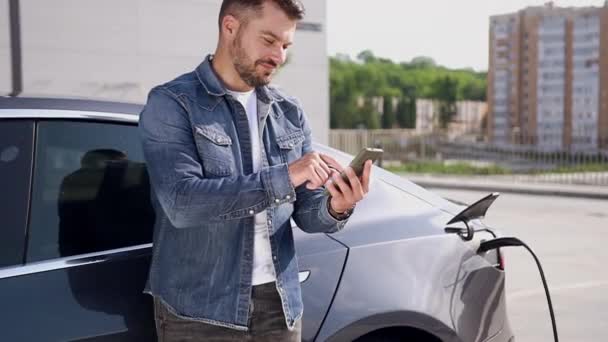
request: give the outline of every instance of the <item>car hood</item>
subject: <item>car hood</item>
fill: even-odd
[[[330,236],[350,247],[354,247],[358,245],[380,243],[403,239],[422,238],[435,235],[446,235],[444,229],[448,221],[465,208],[462,206],[451,202],[417,185],[403,177],[392,173],[374,165],[372,173],[369,192],[363,200],[357,204],[356,208],[343,230]],[[330,155],[343,165],[348,165],[354,156],[350,155],[323,145],[316,145],[315,150]]]
[[[454,215],[431,203],[421,200],[417,197],[400,189],[381,179],[374,179],[370,185],[370,192],[357,206],[344,229],[330,236],[350,247],[387,242],[406,239],[421,238],[437,235],[445,235],[444,229],[447,223]]]

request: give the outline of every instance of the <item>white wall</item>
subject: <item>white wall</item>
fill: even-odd
[[[289,53],[290,57],[288,65],[281,71],[275,80],[275,84],[283,88],[290,94],[297,97],[301,102],[310,122],[313,133],[313,137],[317,142],[327,143],[329,135],[329,67],[326,37],[326,0],[304,0],[306,15],[303,21],[309,23],[321,23],[322,32],[317,32],[298,30],[294,38],[294,44]]]
[[[98,98],[143,103],[150,88],[194,69],[203,59],[205,55],[214,51],[217,40],[217,17],[222,0],[143,0],[131,1],[109,0],[21,0],[24,94]],[[299,98],[307,112],[316,140],[324,143],[328,141],[329,118],[329,81],[326,39],[326,5],[324,0],[304,0],[308,15],[303,21],[322,24],[322,32],[298,31],[289,62],[274,81],[290,94]],[[9,76],[0,78],[0,90],[10,89],[10,73],[4,71],[5,57],[8,53],[8,19],[0,7],[0,25],[4,25],[0,41],[0,74]],[[8,7],[8,0],[0,0],[0,6]]]

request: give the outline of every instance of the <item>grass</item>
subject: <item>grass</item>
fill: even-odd
[[[456,175],[495,175],[510,174],[509,170],[496,165],[486,166],[474,166],[468,163],[462,162],[450,164],[445,164],[441,162],[410,162],[397,166],[391,166],[384,168],[392,172],[415,173],[445,174]]]
[[[549,172],[556,173],[563,173],[586,172],[608,172],[608,163],[589,163],[587,164],[583,164],[567,166],[563,166]]]
[[[509,169],[495,165],[481,166],[476,166],[466,162],[448,163],[428,161],[430,162],[410,162],[404,163],[399,166],[388,166],[384,168],[390,171],[398,173],[420,173],[433,174],[456,175],[503,175],[512,173]],[[564,173],[597,172],[608,172],[608,163],[590,163],[559,167],[551,170],[533,171],[529,174],[556,173]]]

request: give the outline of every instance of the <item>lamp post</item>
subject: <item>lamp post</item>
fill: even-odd
[[[20,19],[19,0],[9,0],[9,10],[10,32],[11,60],[12,82],[12,90],[9,96],[18,96],[23,90],[22,60],[21,51],[21,40]]]

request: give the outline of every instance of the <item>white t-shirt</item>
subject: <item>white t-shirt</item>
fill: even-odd
[[[257,285],[275,281],[276,277],[272,259],[269,231],[267,223],[267,212],[265,210],[255,215],[253,263],[252,285]],[[253,169],[254,173],[258,171],[262,165],[262,160],[261,143],[259,133],[257,106],[257,97],[254,90],[246,92],[237,92],[229,90],[226,91],[242,104],[247,114],[251,138]]]

